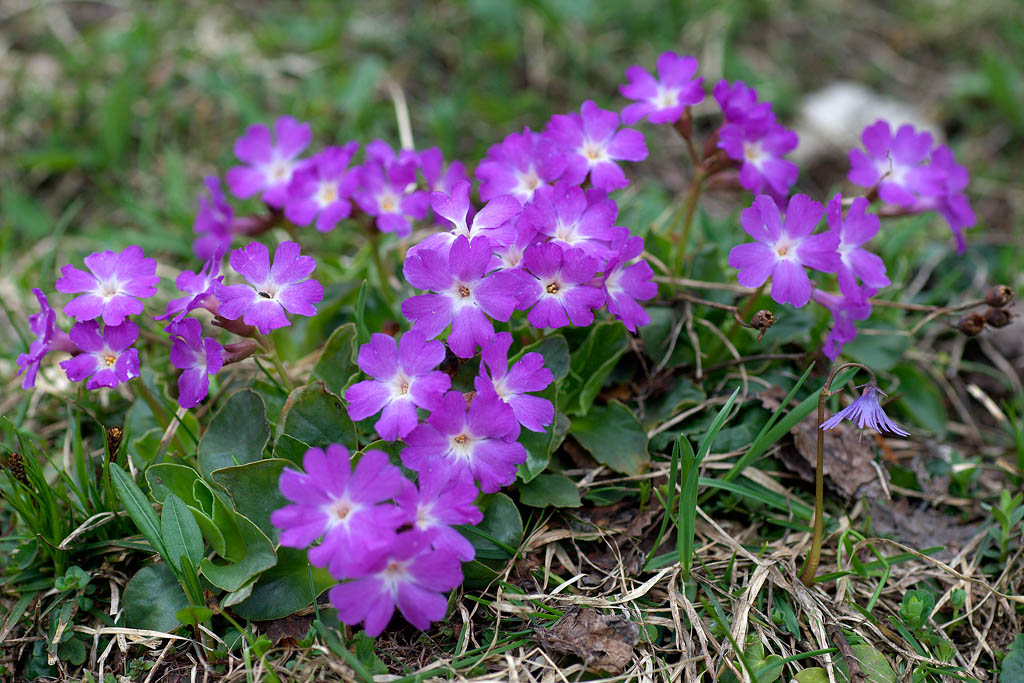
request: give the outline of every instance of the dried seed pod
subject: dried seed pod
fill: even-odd
[[[121,427],[117,426],[114,426],[107,429],[106,436],[107,444],[109,453],[112,460],[116,459],[117,454],[123,437],[123,431]]]
[[[11,452],[8,458],[8,467],[12,476],[27,487],[29,484],[23,460],[19,453],[15,452]]]
[[[1012,289],[1005,285],[996,285],[989,290],[986,295],[984,300],[986,304],[994,308],[1000,308],[1004,307],[1012,301],[1014,294]]]
[[[970,337],[976,336],[981,333],[985,326],[986,321],[984,316],[978,313],[972,313],[961,319],[957,326],[960,332]]]
[[[767,310],[760,310],[753,315],[750,321],[750,326],[759,331],[757,341],[761,340],[768,329],[774,325],[776,321],[772,313]]]
[[[985,320],[987,324],[993,327],[998,328],[1008,325],[1012,321],[1012,317],[1011,313],[1003,308],[989,308],[985,314]]]

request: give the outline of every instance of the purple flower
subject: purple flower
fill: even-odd
[[[119,253],[112,251],[95,252],[85,257],[84,262],[90,273],[80,270],[70,264],[63,266],[60,277],[56,282],[56,290],[65,293],[82,293],[64,305],[64,313],[81,321],[102,317],[104,325],[119,326],[127,316],[143,313],[143,305],[139,298],[147,298],[156,294],[159,277],[155,274],[156,262],[154,258],[145,258],[141,247],[131,244]]]
[[[446,165],[441,151],[438,147],[434,147],[419,152],[420,169],[423,174],[428,189],[432,192],[442,192],[450,194],[457,183],[461,181],[468,181],[468,176],[465,169],[465,165],[462,161],[454,160]]]
[[[561,245],[565,248],[579,248],[587,255],[603,260],[613,255],[610,243],[619,237],[625,229],[614,226],[618,213],[618,205],[601,190],[591,190],[585,193],[580,187],[568,184],[564,181],[558,181],[553,187],[545,188],[536,194],[534,200],[524,207],[523,214],[530,225],[553,242]]]
[[[432,544],[434,549],[453,555],[463,562],[471,561],[475,555],[473,545],[452,526],[465,524],[476,525],[483,519],[483,514],[475,503],[478,491],[471,478],[455,474],[446,467],[440,466],[425,469],[419,473],[418,486],[407,486],[394,500],[412,521],[414,530],[433,532]]]
[[[820,425],[821,429],[826,430],[836,428],[845,419],[856,421],[859,428],[870,427],[880,432],[885,431],[902,436],[909,436],[909,433],[902,429],[886,415],[879,401],[879,394],[883,394],[874,383],[869,383],[865,388],[861,395],[848,406],[837,413]]]
[[[497,266],[503,269],[518,272],[526,249],[534,244],[546,242],[546,238],[538,232],[524,214],[520,214],[515,223],[515,239],[507,245],[492,245]]]
[[[913,208],[919,196],[935,196],[943,194],[941,169],[922,164],[931,153],[932,137],[928,132],[917,132],[913,126],[905,123],[893,136],[889,123],[884,120],[880,120],[864,129],[861,138],[867,153],[859,149],[851,149],[849,153],[851,168],[848,175],[849,182],[866,187],[878,186],[878,195],[884,202]]]
[[[968,199],[963,192],[969,182],[969,174],[966,168],[957,163],[951,150],[943,145],[936,148],[931,154],[931,167],[942,174],[942,193],[934,197],[920,198],[914,206],[914,211],[937,210],[945,217],[956,240],[958,254],[962,254],[966,246],[963,230],[975,226],[976,217]]]
[[[482,181],[479,190],[481,200],[487,201],[502,195],[511,195],[523,203],[531,200],[536,190],[553,182],[565,171],[567,160],[565,155],[553,146],[541,135],[525,127],[522,133],[512,133],[501,142],[490,147],[485,158],[476,167],[476,177]]]
[[[700,103],[704,99],[703,78],[693,78],[698,66],[697,60],[689,56],[681,56],[671,51],[660,54],[657,61],[658,79],[637,64],[626,69],[625,75],[630,82],[620,86],[620,93],[628,99],[638,101],[622,109],[622,120],[625,125],[632,125],[646,117],[650,123],[659,124],[672,123],[678,120],[686,107]]]
[[[227,172],[226,181],[232,193],[239,198],[248,198],[262,191],[261,199],[269,205],[278,208],[283,207],[288,197],[288,186],[298,165],[297,158],[308,145],[312,137],[310,124],[299,122],[291,116],[282,116],[275,121],[273,138],[268,127],[262,124],[255,124],[248,127],[244,135],[237,140],[234,147],[235,155],[247,165],[233,167]]]
[[[840,289],[845,297],[859,300],[865,298],[857,283],[858,279],[873,292],[890,284],[884,263],[880,257],[861,247],[877,234],[880,226],[880,221],[877,215],[865,212],[869,205],[867,198],[859,197],[854,200],[844,220],[842,213],[842,196],[838,192],[826,206],[826,216],[830,231],[839,239],[838,252],[841,260],[837,273]]]
[[[657,295],[657,284],[652,281],[653,272],[649,264],[643,260],[630,264],[628,263],[639,256],[644,246],[643,238],[636,236],[627,239],[613,258],[608,261],[603,278],[604,297],[607,310],[621,320],[630,332],[635,332],[637,327],[647,325],[651,318],[638,301],[650,299]]]
[[[421,155],[412,149],[400,149],[398,153],[385,141],[380,139],[375,139],[365,145],[365,157],[367,162],[378,163],[385,166],[395,163],[406,164],[411,164],[414,170],[422,165]]]
[[[352,196],[365,213],[376,218],[377,228],[383,232],[394,232],[400,237],[408,236],[412,229],[410,219],[420,220],[426,217],[429,206],[429,194],[425,191],[407,191],[416,181],[417,161],[393,161],[386,166],[381,162],[370,159],[360,167],[359,179],[360,184]],[[366,150],[369,156],[370,150],[369,144]]]
[[[316,229],[321,232],[331,232],[339,221],[348,217],[352,211],[349,199],[358,181],[356,172],[346,168],[359,147],[358,142],[350,142],[341,147],[328,147],[312,157],[304,166],[295,171],[288,187],[288,196],[284,209],[285,216],[296,225],[308,225],[315,219]]]
[[[198,196],[199,209],[193,223],[193,229],[199,236],[193,243],[194,254],[201,260],[206,260],[229,249],[232,241],[232,222],[234,213],[221,188],[219,177],[209,176],[203,179],[210,197]]]
[[[101,336],[99,324],[94,319],[74,324],[69,334],[71,341],[82,351],[78,355],[60,363],[70,381],[77,382],[89,378],[85,388],[91,390],[101,387],[114,387],[135,377],[139,377],[140,367],[137,348],[130,348],[139,336],[139,329],[133,322],[126,321],[119,325],[106,325]]]
[[[323,287],[317,280],[307,279],[317,265],[312,257],[301,255],[298,243],[287,241],[277,246],[271,266],[267,247],[257,241],[231,252],[230,261],[232,268],[246,279],[250,284],[225,285],[221,282],[216,284],[215,293],[219,304],[218,315],[230,320],[243,319],[246,324],[255,325],[262,334],[268,334],[271,330],[291,325],[285,312],[306,316],[316,315],[315,305],[323,300]]]
[[[771,114],[771,102],[759,102],[757,91],[740,80],[731,84],[725,80],[721,80],[713,87],[713,94],[722,109],[726,122],[742,124],[748,120],[762,118]]]
[[[184,371],[178,379],[179,396],[178,401],[180,406],[185,409],[193,408],[207,396],[209,389],[209,376],[217,374],[224,363],[223,346],[213,338],[202,337],[202,324],[197,319],[185,318],[170,323],[165,329],[172,338],[172,347],[170,351],[170,362],[176,368]]]
[[[450,324],[448,344],[454,354],[462,358],[472,357],[478,347],[490,340],[495,333],[490,319],[508,321],[515,307],[522,280],[508,271],[499,271],[488,274],[492,253],[489,241],[483,237],[476,237],[471,241],[461,235],[452,244],[446,256],[436,250],[422,249],[412,254],[406,259],[403,270],[406,280],[415,287],[436,293],[409,297],[401,305],[402,312],[413,324],[412,329],[423,333],[426,338],[435,338]]]
[[[426,630],[432,622],[443,619],[447,609],[447,600],[443,593],[459,585],[463,578],[460,564],[457,557],[444,551],[430,549],[431,532],[409,531],[398,535],[387,552],[379,553],[373,566],[358,579],[337,585],[329,591],[329,597],[342,622],[351,625],[363,622],[366,634],[372,637],[379,635],[390,621],[396,605],[408,622],[421,630]]]
[[[546,425],[551,424],[554,418],[554,406],[549,400],[526,393],[544,391],[553,381],[553,373],[544,366],[544,358],[539,353],[533,352],[526,353],[509,368],[508,361],[508,352],[512,342],[511,334],[499,331],[491,341],[482,347],[480,373],[475,379],[475,387],[479,393],[493,393],[511,408],[518,424],[534,432],[543,432]],[[519,437],[517,427],[515,436]]]
[[[48,353],[55,350],[73,352],[76,348],[66,333],[56,326],[56,313],[50,306],[46,296],[38,287],[32,290],[40,306],[40,312],[29,316],[29,324],[31,332],[37,337],[30,343],[28,353],[18,354],[17,363],[19,368],[18,375],[25,374],[21,387],[25,390],[34,387],[37,373],[41,362]]]
[[[418,472],[431,467],[447,467],[455,475],[471,474],[479,483],[482,492],[493,493],[514,481],[518,465],[527,459],[526,449],[513,439],[518,428],[513,411],[493,393],[476,393],[469,402],[462,393],[453,390],[445,394],[441,403],[431,414],[427,421],[416,426],[404,439],[407,445],[402,452],[402,464]]]
[[[874,295],[874,290],[868,288],[855,298],[840,296],[815,288],[811,294],[811,299],[815,302],[829,310],[833,317],[833,326],[823,345],[823,351],[828,358],[833,361],[840,355],[843,345],[854,340],[857,334],[855,322],[867,319],[871,315],[872,307],[867,298]]]
[[[638,131],[628,128],[619,129],[619,115],[615,112],[601,109],[592,101],[588,100],[582,105],[580,114],[558,115],[553,116],[545,129],[544,136],[553,141],[563,149],[567,162],[564,178],[569,184],[580,185],[589,173],[591,182],[594,187],[610,192],[627,186],[629,182],[622,170],[615,162],[619,160],[640,161],[646,158],[648,154],[643,135]]]
[[[309,561],[315,566],[326,567],[337,578],[357,576],[376,560],[375,553],[385,552],[395,539],[397,528],[406,521],[406,514],[395,506],[385,502],[396,497],[408,482],[397,467],[390,464],[386,454],[378,450],[367,451],[352,470],[348,451],[342,445],[330,444],[325,451],[319,448],[306,450],[303,460],[304,474],[288,467],[282,471],[279,482],[281,493],[293,503],[271,513],[271,522],[282,531],[280,539],[281,545],[303,549],[322,537],[320,544],[308,550]]]
[[[520,213],[521,205],[517,199],[509,195],[503,195],[492,198],[477,214],[470,216],[472,208],[469,198],[471,184],[467,181],[457,181],[450,194],[435,191],[431,196],[431,205],[437,215],[451,224],[452,228],[449,232],[434,233],[410,249],[410,254],[424,249],[446,251],[458,236],[462,236],[471,239],[478,237],[486,237],[491,245],[495,246],[508,244],[515,239],[515,228],[512,222]]]
[[[376,333],[359,350],[357,362],[361,370],[374,379],[360,382],[350,387],[344,395],[349,404],[349,416],[354,420],[363,420],[383,410],[381,417],[375,425],[378,434],[385,440],[394,441],[407,435],[418,424],[417,407],[430,410],[436,407],[450,386],[450,379],[447,374],[434,370],[444,359],[445,351],[441,341],[428,341],[421,332],[409,331],[397,342],[387,335]]]
[[[215,299],[215,287],[223,281],[223,276],[219,275],[220,262],[222,254],[218,252],[209,259],[198,273],[187,271],[182,272],[176,279],[176,285],[180,291],[185,292],[187,296],[174,299],[168,302],[165,313],[159,316],[154,316],[155,321],[171,318],[175,321],[181,320],[189,313],[195,309],[210,306]]]
[[[841,264],[837,251],[838,239],[834,233],[811,234],[824,213],[823,206],[802,193],[792,197],[787,208],[784,226],[779,210],[771,197],[764,195],[757,196],[751,206],[741,213],[741,226],[756,242],[738,245],[731,250],[728,259],[729,266],[740,269],[737,279],[743,286],[760,287],[770,276],[772,280],[771,296],[777,303],[790,303],[798,308],[803,306],[810,300],[811,284],[804,267],[809,267],[825,272],[835,272]]]
[[[720,129],[718,146],[724,150],[730,158],[740,163],[739,179],[742,186],[753,193],[760,194],[767,188],[781,201],[788,195],[789,189],[796,181],[799,171],[796,163],[780,158],[798,146],[798,136],[775,121],[774,113],[768,112],[763,116],[751,116],[740,122],[726,124]]]
[[[557,243],[534,244],[525,250],[521,270],[528,275],[522,278],[524,284],[518,306],[520,310],[530,309],[526,319],[537,329],[562,327],[571,323],[580,327],[589,325],[594,321],[593,309],[600,308],[604,301],[603,292],[591,284],[597,274],[598,262],[579,249],[564,249]]]

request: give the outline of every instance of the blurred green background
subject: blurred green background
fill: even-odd
[[[191,222],[203,175],[223,172],[232,164],[232,143],[246,125],[287,113],[314,123],[315,145],[378,137],[397,143],[395,114],[386,83],[398,83],[408,99],[417,147],[437,146],[473,165],[493,142],[525,125],[539,130],[551,114],[577,108],[587,97],[616,110],[626,103],[616,93],[626,67],[637,62],[651,69],[658,53],[670,49],[697,56],[708,87],[721,77],[745,79],[773,102],[783,121],[795,121],[804,95],[841,79],[860,82],[880,94],[913,104],[942,131],[972,175],[971,195],[981,223],[968,237],[973,249],[964,267],[990,269],[992,278],[1019,279],[1024,158],[1024,11],[1017,0],[974,2],[931,0],[803,2],[678,1],[582,2],[571,0],[408,2],[36,2],[5,0],[0,6],[0,282],[5,300],[19,316],[34,311],[27,289],[38,284],[50,292],[56,267],[93,250],[135,242],[180,267],[191,267]],[[685,183],[685,156],[677,139],[647,126],[653,161],[636,167],[637,187],[663,200],[658,212]],[[846,166],[841,153],[803,167],[799,188],[821,198],[842,179]],[[940,219],[933,220],[928,234],[946,258],[955,259]],[[4,320],[5,357],[12,361],[20,345]]]

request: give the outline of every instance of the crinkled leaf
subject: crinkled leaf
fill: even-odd
[[[562,474],[541,474],[529,482],[519,485],[520,502],[531,507],[541,507],[552,506],[561,508],[568,507],[579,507],[581,503],[578,489],[572,480]]]
[[[127,584],[123,595],[124,605],[125,625],[130,628],[146,629],[170,633],[181,625],[176,615],[179,610],[188,607],[188,601],[185,594],[170,568],[165,562],[145,567],[138,571]]]
[[[276,556],[273,543],[253,522],[241,515],[237,515],[235,519],[245,550],[245,554],[240,561],[226,564],[215,564],[207,558],[202,560],[200,567],[202,575],[214,585],[226,591],[234,591],[239,589],[250,579],[276,563]]]
[[[328,389],[339,396],[343,394],[344,390],[352,376],[359,371],[355,361],[355,347],[357,332],[354,323],[347,323],[337,328],[331,335],[321,353],[313,372],[313,376],[324,381]]]
[[[572,419],[570,433],[597,461],[608,466],[615,471],[633,475],[640,474],[646,467],[650,459],[647,448],[647,438],[644,430],[630,410],[623,404],[614,400],[605,405],[595,407],[586,415]]]
[[[248,597],[234,605],[232,611],[242,618],[260,621],[282,618],[308,606],[325,590],[336,583],[326,569],[309,566],[305,550],[282,547],[278,549],[278,561],[275,566],[263,572],[253,586]],[[312,574],[314,595],[310,588],[310,571]]]
[[[544,366],[552,372],[554,381],[559,382],[565,378],[569,372],[570,360],[568,344],[564,336],[556,334],[542,339],[526,347],[509,359],[510,367],[527,353],[532,352],[540,353],[544,359]]]
[[[620,321],[604,321],[593,325],[583,345],[571,355],[570,372],[563,388],[564,394],[560,396],[560,406],[568,415],[585,415],[590,409],[594,399],[609,375],[628,346],[629,335]]]
[[[234,502],[236,511],[250,519],[270,538],[275,538],[277,533],[270,521],[270,516],[273,511],[289,503],[280,492],[279,483],[281,472],[291,461],[278,458],[270,458],[243,465],[219,469],[211,473],[211,478],[223,487]]]
[[[355,427],[349,418],[340,397],[328,391],[324,381],[317,381],[293,391],[287,400],[278,424],[278,432],[274,449],[275,456],[300,464],[305,451],[313,447],[323,448],[333,443],[343,444],[349,451],[357,451],[358,445]]]
[[[234,393],[213,418],[209,427],[200,440],[198,457],[199,469],[204,477],[208,476],[213,470],[259,460],[268,441],[270,432],[263,400],[254,390],[247,389]]]

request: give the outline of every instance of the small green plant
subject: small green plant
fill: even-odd
[[[991,513],[997,524],[989,528],[989,534],[999,545],[999,562],[1006,562],[1010,549],[1010,544],[1014,537],[1014,530],[1024,518],[1024,494],[1019,493],[1011,497],[1009,491],[1003,490],[1000,494],[1000,499],[998,504],[992,506],[984,505]]]

